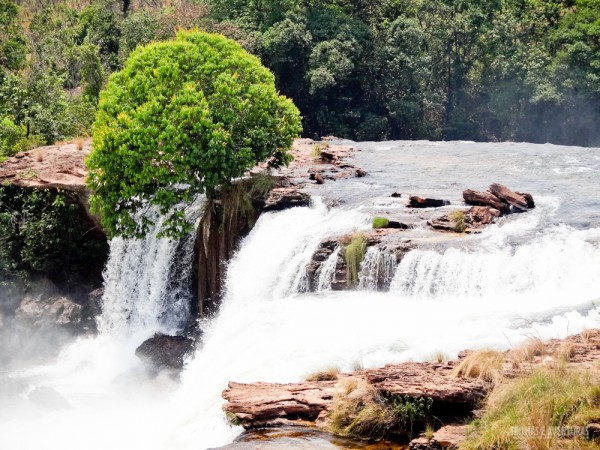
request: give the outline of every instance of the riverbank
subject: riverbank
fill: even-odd
[[[227,402],[223,407],[230,421],[249,429],[282,426],[309,426],[341,436],[372,439],[390,438],[404,443],[422,433],[410,442],[410,449],[469,448],[530,448],[534,441],[591,448],[598,444],[600,415],[600,328],[558,340],[543,341],[538,338],[531,338],[521,345],[505,352],[483,350],[462,352],[457,360],[428,362],[388,365],[381,369],[368,369],[345,373],[330,370],[308,376],[307,381],[291,384],[263,383],[230,383],[223,396]]]

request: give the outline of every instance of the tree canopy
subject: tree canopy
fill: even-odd
[[[176,236],[190,229],[184,214],[186,203],[199,193],[212,192],[217,186],[228,183],[258,163],[267,160],[272,167],[289,162],[288,150],[301,129],[299,112],[290,100],[278,94],[272,73],[262,66],[259,60],[242,49],[240,45],[220,35],[196,31],[180,31],[174,40],[149,44],[132,52],[123,69],[112,74],[105,89],[100,95],[97,115],[93,128],[93,150],[86,161],[89,169],[88,183],[93,193],[90,202],[94,211],[100,214],[104,226],[110,234],[129,236],[144,235],[151,219],[136,220],[136,214],[151,205],[158,205],[162,214],[170,214],[164,234]]]
[[[600,0],[151,0],[51,0],[0,0],[0,159],[36,145],[89,134],[97,106],[98,95],[111,73],[120,70],[136,46],[173,38],[175,30],[197,28],[222,34],[236,41],[274,73],[277,89],[294,101],[302,115],[304,136],[315,138],[330,135],[359,140],[408,139],[511,140],[600,147]]]

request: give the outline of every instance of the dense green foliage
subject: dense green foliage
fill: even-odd
[[[150,204],[159,205],[161,214],[170,213],[164,233],[175,236],[187,232],[190,226],[185,217],[185,207],[197,193],[212,193],[218,186],[226,184],[260,162],[268,160],[271,166],[279,166],[288,162],[290,157],[288,150],[301,129],[298,111],[290,100],[277,94],[272,74],[260,64],[259,60],[245,51],[234,41],[219,35],[195,31],[187,32],[181,31],[175,40],[151,44],[134,50],[121,71],[113,73],[101,96],[93,133],[93,150],[87,161],[89,170],[88,183],[93,192],[91,203],[93,209],[99,213],[107,232],[127,236],[143,235],[151,220],[136,221],[135,214]]]
[[[23,272],[33,273],[42,272],[59,279],[81,272],[88,275],[95,272],[99,273],[108,253],[107,240],[93,231],[93,226],[72,193],[60,192],[49,190],[29,190],[8,186],[0,188],[0,278]]]
[[[273,71],[278,89],[296,103],[303,117],[304,134],[310,137],[332,134],[353,139],[440,139],[517,140],[600,146],[600,0],[352,0],[160,0],[149,2],[142,0],[55,0],[51,2],[0,0],[0,121],[9,120],[25,136],[14,145],[0,135],[0,159],[20,149],[90,132],[99,92],[112,72],[120,69],[135,46],[173,37],[176,29],[197,27],[232,37]]]

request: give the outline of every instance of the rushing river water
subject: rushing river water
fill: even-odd
[[[221,392],[229,381],[298,381],[310,372],[333,366],[346,370],[408,360],[424,360],[441,351],[452,357],[465,348],[509,348],[530,336],[559,337],[600,325],[600,150],[549,145],[448,142],[357,143],[356,163],[368,172],[368,177],[329,182],[315,190],[314,206],[262,215],[228,267],[225,298],[220,315],[205,327],[204,346],[189,360],[178,384],[166,376],[150,377],[132,353],[138,344],[158,330],[170,331],[187,313],[180,300],[168,301],[175,275],[182,276],[166,258],[178,244],[149,238],[139,245],[114,240],[107,272],[106,309],[100,320],[102,333],[94,339],[83,339],[63,350],[57,361],[49,365],[24,368],[9,374],[10,382],[27,389],[9,405],[0,405],[0,449],[67,449],[83,448],[204,449],[229,443],[240,430],[228,426],[221,411]],[[391,285],[389,292],[375,292],[365,264],[359,290],[339,292],[330,291],[326,272],[319,280],[319,292],[301,293],[303,270],[320,241],[329,236],[369,229],[373,215],[426,220],[404,206],[405,199],[389,197],[394,192],[450,199],[454,204],[441,210],[456,208],[466,187],[481,191],[494,181],[534,195],[538,207],[526,213],[508,216],[482,233],[439,242],[409,252],[399,264],[384,261]],[[415,242],[432,240],[433,232],[419,226],[409,232]],[[141,295],[138,280],[147,284],[156,295]],[[365,259],[375,265],[377,254]],[[134,315],[124,321],[123,310]]]

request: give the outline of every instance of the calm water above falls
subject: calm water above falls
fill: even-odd
[[[64,398],[69,406],[54,411],[24,403],[8,416],[0,414],[0,443],[2,448],[88,448],[203,449],[228,443],[240,430],[227,426],[220,410],[220,393],[228,381],[295,381],[315,370],[336,365],[347,371],[357,364],[368,367],[396,361],[425,359],[440,351],[452,356],[464,348],[487,347],[505,349],[534,334],[544,338],[564,336],[587,327],[600,327],[600,164],[600,150],[546,145],[406,142],[358,143],[357,164],[368,171],[368,177],[324,184],[325,202],[335,199],[338,206],[329,209],[317,198],[315,205],[262,216],[229,266],[226,299],[219,317],[207,326],[204,346],[189,363],[178,386],[162,378],[152,380],[146,377],[131,351],[144,337],[144,321],[136,321],[128,338],[107,328],[99,338],[80,342],[64,351],[56,364],[11,375],[16,380],[53,389]],[[533,194],[539,206],[529,213],[510,216],[478,235],[468,236],[410,252],[397,267],[390,268],[391,286],[390,292],[374,292],[365,278],[360,291],[330,292],[324,279],[319,293],[299,293],[304,266],[320,241],[327,236],[369,229],[373,214],[416,217],[403,206],[403,199],[390,199],[391,191],[445,198],[459,204],[463,188],[482,189],[496,181]],[[423,228],[411,232],[414,237],[431,235]]]

